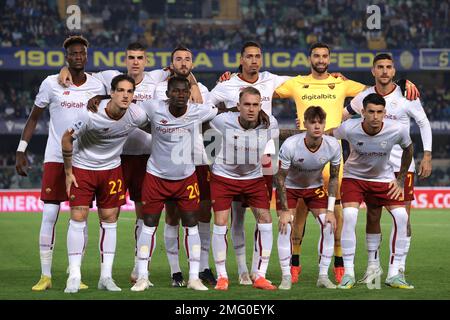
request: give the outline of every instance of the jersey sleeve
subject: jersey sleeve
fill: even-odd
[[[341,162],[342,153],[341,151],[341,147],[338,141],[334,139],[333,140],[335,143],[335,147],[334,152],[330,161],[331,165],[336,166],[338,166]]]
[[[293,96],[294,78],[292,78],[289,80],[284,82],[283,84],[276,88],[275,92],[282,98],[290,98]]]
[[[229,99],[227,99],[227,94],[225,88],[225,87],[222,83],[218,83],[209,93],[208,98],[208,100],[204,100],[215,105],[221,102],[224,102]]]
[[[154,70],[145,72],[152,82],[156,84],[162,82],[164,82],[170,74],[170,70],[158,69],[156,70]]]
[[[347,123],[348,125],[348,120],[346,121],[344,121],[340,126],[333,130],[333,136],[338,140],[347,139],[346,131]]]
[[[87,113],[82,116],[79,116],[77,120],[73,123],[69,129],[73,130],[72,137],[74,139],[76,139],[83,135],[91,126],[92,123],[91,119]]]
[[[269,139],[278,139],[279,135],[279,128],[278,123],[275,117],[271,116],[270,117],[269,133],[268,135]]]
[[[158,101],[160,100],[147,100],[143,101],[139,101],[137,104],[143,109],[146,114],[148,119],[151,120],[154,116],[155,113],[158,106]]]
[[[350,101],[350,103],[346,108],[350,115],[351,114],[352,115],[361,114],[361,112],[363,108],[363,101],[366,95],[364,92],[362,92],[358,94]]]
[[[203,101],[204,105],[205,103],[209,103],[210,101],[209,95],[210,93],[207,87],[202,84],[203,83],[198,83],[199,89],[202,96]]]
[[[107,92],[110,92],[111,85],[112,79],[116,76],[120,74],[120,72],[116,70],[106,70],[104,71],[99,72],[95,73],[92,73],[91,75],[102,83],[104,87]]]
[[[211,128],[223,134],[225,131],[224,125],[225,121],[225,116],[226,118],[227,113],[223,113],[213,118],[209,123]]]
[[[215,117],[218,113],[218,109],[216,108],[214,104],[209,103],[207,104],[200,104],[196,106],[198,109],[199,119],[202,123],[205,122],[209,121]]]
[[[141,127],[145,126],[148,122],[148,117],[146,112],[140,107],[136,105],[131,105],[130,108],[129,112],[131,112],[133,124],[137,126],[137,127]]]
[[[398,138],[398,143],[403,149],[408,147],[412,142],[411,138],[410,137],[408,128],[404,125],[399,125]]]
[[[291,150],[291,139],[287,139],[283,144],[281,147],[279,151],[279,155],[280,165],[281,169],[287,170],[290,168],[292,159]]]
[[[342,83],[345,85],[345,93],[346,97],[354,97],[366,89],[366,85],[363,84],[352,80],[347,80]]]
[[[424,151],[432,151],[432,132],[430,124],[426,114],[421,103],[419,99],[412,101],[406,101],[407,115],[414,119],[418,126],[419,127]]]
[[[37,107],[42,108],[46,108],[50,103],[50,99],[52,88],[52,84],[49,78],[48,77],[41,83],[38,94],[36,96],[34,103]]]
[[[293,78],[294,77],[289,76],[285,76],[273,75],[274,77],[275,84],[275,88],[277,88],[279,87],[287,81]]]

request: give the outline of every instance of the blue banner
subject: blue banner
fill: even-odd
[[[331,53],[331,71],[368,71],[371,67],[374,56],[378,53],[387,52],[392,54],[398,71],[443,70],[449,70],[448,49],[421,49],[419,50],[401,50],[371,51],[367,50],[355,51],[348,51],[338,50]],[[58,70],[65,64],[64,50],[58,48],[52,49],[28,48],[0,48],[0,70]],[[263,70],[275,72],[309,72],[308,52],[291,50],[265,50],[263,54]],[[206,50],[195,50],[194,55],[194,64],[196,72],[212,72],[235,71],[239,65],[240,52],[236,51]],[[125,69],[125,51],[116,49],[96,48],[90,48],[88,52],[88,62],[87,71],[93,71],[111,69]],[[148,60],[147,69],[156,69],[168,66],[170,62],[171,50],[151,50],[147,52]]]

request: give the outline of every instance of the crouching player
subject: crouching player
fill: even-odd
[[[105,100],[101,102],[98,113],[85,113],[83,119],[78,119],[70,129],[66,131],[62,138],[62,149],[66,179],[66,189],[71,209],[67,240],[69,267],[69,276],[64,293],[76,293],[80,288],[81,268],[81,259],[85,244],[83,232],[86,226],[90,204],[95,197],[97,202],[100,225],[100,238],[99,247],[101,258],[101,274],[97,289],[112,291],[121,291],[112,278],[112,269],[116,245],[117,222],[120,206],[125,203],[125,198],[120,156],[128,134],[137,127],[147,125],[147,115],[137,105],[131,104],[135,88],[135,81],[127,75],[119,75],[112,79],[111,88],[111,100]]]
[[[326,121],[326,114],[320,106],[311,106],[304,113],[304,125],[306,132],[289,137],[283,144],[279,153],[280,167],[275,177],[276,186],[277,212],[279,219],[278,249],[280,264],[282,271],[282,280],[279,288],[286,290],[291,288],[291,283],[290,263],[292,254],[291,231],[291,224],[296,208],[298,200],[302,198],[308,208],[313,214],[320,227],[320,235],[318,244],[319,262],[319,274],[317,286],[332,289],[337,287],[328,279],[328,271],[334,248],[334,233],[336,229],[336,219],[334,213],[334,209],[341,157],[341,148],[339,143],[335,138],[323,135]],[[330,177],[328,191],[328,197],[324,190],[322,173],[323,169],[328,162],[330,162]]]
[[[390,119],[384,119],[386,112],[384,98],[378,94],[372,93],[364,97],[362,114],[365,119],[349,119],[331,133],[338,139],[345,139],[349,142],[351,151],[349,157],[345,163],[341,190],[343,206],[343,226],[341,239],[345,272],[338,289],[350,289],[355,285],[354,258],[356,246],[356,235],[355,231],[359,206],[363,200],[371,207],[379,208],[383,206],[389,211],[393,219],[390,243],[390,249],[389,270],[385,284],[396,288],[412,288],[405,280],[403,275],[399,271],[399,266],[405,254],[408,216],[404,204],[404,183],[413,155],[413,148],[409,133],[408,127]],[[398,144],[402,149],[400,169],[396,179],[393,168],[389,161],[390,155],[393,147]],[[369,278],[367,282],[371,282]]]

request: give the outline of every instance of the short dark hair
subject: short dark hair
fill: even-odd
[[[249,87],[242,88],[239,94],[239,100],[240,102],[244,94],[248,94],[257,95],[261,97],[261,94],[259,90],[253,87]]]
[[[183,82],[187,84],[188,88],[190,88],[190,84],[189,80],[185,77],[178,76],[174,76],[169,78],[167,88],[168,91],[172,88],[175,82]]]
[[[373,67],[377,61],[386,59],[392,61],[393,61],[393,59],[391,55],[387,53],[380,53],[382,54],[377,54],[374,59],[373,62]]]
[[[244,53],[246,48],[251,47],[255,47],[259,48],[262,52],[262,48],[261,46],[258,42],[254,41],[249,41],[245,42],[241,49],[241,58]],[[242,65],[239,65],[239,69],[238,67],[239,72],[242,72]]]
[[[317,42],[315,43],[310,47],[309,52],[309,56],[311,56],[313,50],[317,48],[324,48],[328,49],[329,54],[330,53],[330,49],[328,45],[324,43],[320,42]]]
[[[126,50],[139,51],[145,51],[146,49],[146,48],[142,43],[138,42],[132,42],[127,46]]]
[[[304,120],[312,122],[313,121],[317,118],[319,118],[319,120],[321,123],[326,120],[326,113],[323,109],[322,107],[318,106],[309,106],[304,113]]]
[[[186,51],[191,53],[192,57],[193,57],[193,55],[192,51],[188,48],[182,45],[179,45],[172,51],[171,56],[171,60],[173,63],[174,54],[178,51]]]
[[[81,44],[85,46],[86,48],[89,47],[89,43],[87,39],[80,35],[76,35],[72,36],[67,37],[63,43],[63,47],[66,51],[71,45],[76,44]]]
[[[384,98],[380,95],[376,93],[372,93],[368,95],[363,99],[363,108],[366,109],[366,108],[369,103],[377,105],[383,105],[385,108],[386,103]]]
[[[129,75],[123,74],[121,74],[116,76],[112,79],[111,86],[111,91],[115,91],[117,88],[118,83],[122,81],[127,81],[133,84],[133,91],[135,91],[135,80],[131,77]]]

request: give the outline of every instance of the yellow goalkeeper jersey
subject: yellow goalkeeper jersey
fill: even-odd
[[[342,120],[342,112],[344,105],[344,101],[346,97],[353,97],[365,89],[366,85],[350,80],[343,80],[340,78],[335,78],[329,74],[328,78],[321,80],[314,79],[311,74],[307,76],[297,76],[285,82],[276,89],[276,93],[282,98],[293,98],[296,104],[297,116],[300,122],[300,129],[305,129],[303,125],[303,116],[306,109],[310,106],[319,106],[323,108],[327,115],[326,120],[326,130],[340,125]]]

